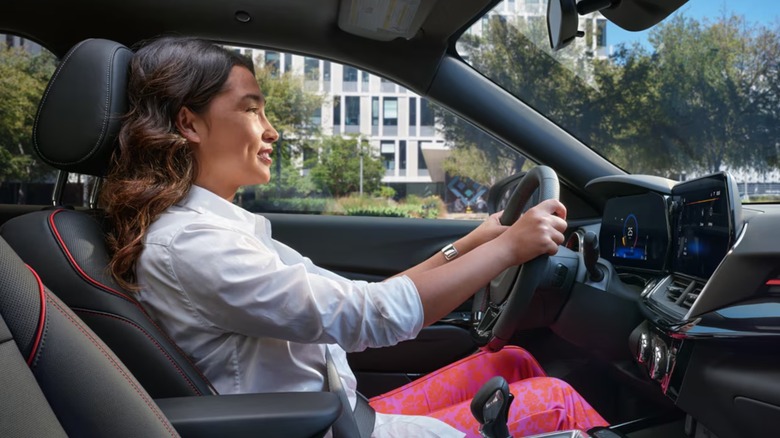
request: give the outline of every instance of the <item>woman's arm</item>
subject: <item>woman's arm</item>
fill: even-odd
[[[454,309],[501,272],[508,267],[522,264],[542,254],[554,255],[564,240],[563,233],[566,228],[566,209],[558,200],[547,200],[524,213],[516,223],[502,231],[498,236],[482,244],[453,260],[445,263],[443,255],[437,255],[404,273],[412,280],[417,288],[424,309],[424,325],[429,325],[437,321]]]
[[[486,220],[470,233],[453,243],[460,257],[483,244],[492,240],[506,231],[509,227],[501,224],[500,219],[503,211],[490,215]],[[392,277],[404,275],[409,276],[415,275],[443,265],[447,262],[443,254],[439,251],[428,259]]]

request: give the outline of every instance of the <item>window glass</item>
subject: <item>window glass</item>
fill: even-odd
[[[345,96],[346,103],[345,116],[345,124],[354,126],[359,125],[360,107],[360,96]]]
[[[348,66],[344,66],[343,77],[344,82],[357,82],[358,75],[358,71],[356,68]]]
[[[409,126],[416,126],[417,122],[417,99],[413,97],[409,99]]]
[[[341,96],[333,96],[333,125],[338,127],[341,123]]]
[[[38,105],[46,87],[57,65],[57,60],[48,50],[25,38],[9,34],[2,34],[0,38],[0,204],[21,204],[50,205],[58,171],[40,161],[34,150],[32,139],[32,129]],[[88,204],[88,198],[93,182],[92,177],[71,174],[63,192],[62,203],[75,206],[83,206]]]
[[[265,66],[271,73],[274,76],[278,75],[280,71],[280,56],[279,52],[269,51],[265,51]]]
[[[531,164],[521,155],[448,112],[390,81],[350,67],[309,57],[281,54],[283,65],[302,65],[304,71],[292,69],[277,77],[267,74],[265,66],[257,71],[258,80],[268,102],[266,112],[276,128],[282,127],[283,137],[274,148],[282,154],[274,157],[271,181],[268,185],[244,187],[236,202],[251,211],[341,215],[364,214],[425,218],[476,219],[488,214],[475,208],[491,184]],[[325,68],[330,69],[330,78],[341,78],[331,88],[321,87]],[[345,85],[358,82],[361,86],[352,88]],[[276,82],[286,80],[285,86],[277,86]],[[320,67],[323,72],[322,82],[319,75]]]
[[[609,22],[598,12],[577,17],[583,35],[558,52],[551,52],[545,18],[548,0],[504,0],[489,11],[459,38],[457,52],[473,67],[618,166],[630,173],[657,175],[679,181],[720,171],[729,171],[738,182],[742,202],[780,202],[780,179],[778,145],[780,141],[780,80],[780,2],[719,2],[703,0],[690,0],[656,26],[642,32],[628,32]]]
[[[385,97],[383,103],[383,125],[388,126],[397,126],[398,122],[398,98],[389,98]]]

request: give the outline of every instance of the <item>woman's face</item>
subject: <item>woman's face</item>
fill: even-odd
[[[266,184],[270,179],[272,145],[278,138],[278,134],[267,119],[264,110],[264,98],[252,73],[247,68],[234,66],[231,71],[222,91],[214,97],[204,113],[196,114],[184,109],[184,115],[180,115],[179,122],[184,118],[184,131],[191,127],[190,135],[184,134],[193,146],[198,168],[198,174],[194,183],[230,200],[241,185]]]

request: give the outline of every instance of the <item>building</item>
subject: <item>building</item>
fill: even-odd
[[[383,182],[395,189],[399,196],[414,194],[423,196],[437,194],[452,200],[453,193],[448,193],[448,182],[442,164],[449,152],[443,136],[436,128],[432,104],[422,97],[394,83],[361,70],[328,61],[272,51],[246,49],[245,53],[253,58],[256,64],[272,66],[280,72],[292,72],[304,75],[306,89],[326,95],[325,103],[315,117],[324,135],[355,135],[367,141],[383,161],[386,173]],[[495,15],[514,24],[520,20],[545,22],[546,18],[546,3],[539,0],[505,0],[479,22],[475,23],[469,31],[480,34]],[[585,29],[588,56],[606,56],[606,20],[597,13],[581,18],[581,28]],[[455,197],[464,197],[462,193],[455,193]],[[476,194],[477,188],[470,193]]]

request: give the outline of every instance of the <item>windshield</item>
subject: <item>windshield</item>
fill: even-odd
[[[572,134],[601,155],[629,173],[659,175],[679,181],[725,169],[737,178],[743,202],[780,202],[780,174],[777,170],[780,141],[780,3],[754,0],[726,3],[703,0],[692,0],[655,27],[643,32],[626,32],[596,13],[580,17],[579,29],[584,35],[558,53],[550,50],[546,24],[547,0],[504,0],[480,19],[458,40],[458,51],[465,61]]]

